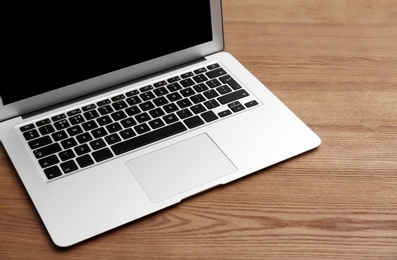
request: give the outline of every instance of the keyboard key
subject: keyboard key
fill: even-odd
[[[233,102],[237,100],[245,97],[249,95],[246,91],[242,89],[225,95],[218,98],[218,100],[221,104],[225,104]]]
[[[232,114],[233,113],[229,110],[225,110],[220,112],[217,114],[221,117],[224,117]]]
[[[105,148],[100,150],[99,150],[92,153],[92,155],[97,163],[98,162],[99,162],[110,158],[114,156],[113,155],[109,148]]]
[[[77,154],[78,155],[82,155],[90,152],[91,150],[87,144],[83,144],[83,145],[78,146],[74,148],[74,150]]]
[[[76,171],[78,168],[76,164],[73,160],[71,160],[60,164],[60,166],[65,174],[67,174],[71,172]]]
[[[82,168],[86,167],[93,164],[94,162],[90,155],[87,154],[87,155],[82,156],[77,158],[76,160],[79,166]]]
[[[34,140],[28,142],[28,146],[29,145],[31,149],[36,149],[41,147],[52,143],[52,141],[50,137],[48,136],[43,136],[45,137],[38,138]]]
[[[40,165],[42,168],[46,168],[48,167],[56,164],[59,163],[59,158],[54,155],[50,155],[52,156],[49,156],[45,158],[41,159],[38,161]]]
[[[245,106],[248,108],[252,107],[259,104],[258,103],[256,100],[252,100],[252,101],[245,103]]]
[[[226,71],[224,69],[220,68],[213,70],[206,73],[205,73],[210,79],[214,78],[219,77],[226,74]]]
[[[190,129],[204,124],[204,122],[199,116],[195,116],[190,118],[189,118],[185,120],[184,121],[184,122]]]
[[[201,115],[206,122],[210,122],[215,120],[219,118],[218,117],[213,111],[208,111],[206,112],[201,114]]]
[[[28,130],[28,131],[23,133],[24,136],[27,142],[28,141],[34,139],[40,136],[36,129],[31,129],[33,130]]]
[[[122,154],[127,152],[138,148],[143,146],[163,139],[169,137],[187,130],[187,129],[181,122],[177,122],[177,123],[158,129],[135,138],[129,139],[120,143],[113,145],[111,148],[116,155]]]
[[[49,180],[53,179],[57,177],[62,176],[62,173],[58,167],[59,166],[52,166],[54,167],[50,167],[44,170],[44,172],[46,176],[48,179]]]
[[[20,128],[21,132],[23,132],[34,129],[35,128],[34,124],[31,124],[23,126]]]
[[[59,144],[57,143],[53,143],[53,144],[40,148],[32,152],[34,153],[34,154],[37,159],[42,158],[49,155],[53,154],[62,150]]]

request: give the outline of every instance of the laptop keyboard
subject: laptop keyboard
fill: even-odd
[[[257,101],[217,63],[182,74],[130,91],[54,116],[31,123],[19,128],[49,181],[64,176],[160,140],[218,120],[257,105]]]

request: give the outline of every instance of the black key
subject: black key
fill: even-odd
[[[67,139],[61,142],[61,144],[64,149],[68,149],[69,148],[77,145],[77,142],[73,139],[75,138],[70,138],[68,139]]]
[[[57,167],[59,166],[55,166],[48,168],[44,170],[44,172],[49,180],[50,180],[57,177],[61,176],[62,174],[59,168]]]
[[[102,117],[101,117],[96,120],[100,126],[103,126],[113,122],[113,120],[107,115]]]
[[[149,121],[151,118],[148,113],[145,112],[145,113],[140,114],[136,116],[135,117],[136,120],[140,123],[142,123],[146,121]]]
[[[99,139],[95,140],[89,143],[91,147],[93,150],[97,150],[106,146],[105,141],[104,143],[103,139]]]
[[[147,102],[140,104],[139,106],[143,111],[147,111],[154,108],[155,107],[153,103],[151,101],[147,101]]]
[[[221,104],[225,104],[233,102],[237,100],[245,97],[249,95],[246,91],[242,89],[225,95],[218,98],[218,100]]]
[[[120,131],[120,134],[123,139],[127,139],[135,136],[136,135],[134,131],[132,129],[128,128],[129,129],[126,129],[122,131]]]
[[[163,110],[161,108],[157,108],[155,109],[154,109],[150,111],[149,112],[152,117],[152,118],[156,118],[164,115],[165,114]]]
[[[65,119],[63,119],[54,123],[55,128],[58,130],[64,129],[70,126],[69,122]]]
[[[82,124],[82,128],[83,127],[85,131],[89,131],[98,127],[98,126],[95,121],[91,120],[91,121],[86,122]]]
[[[48,119],[44,119],[42,120],[41,120],[37,122],[36,123],[37,126],[39,127],[50,123],[51,121]]]
[[[210,70],[212,70],[216,68],[219,68],[221,66],[217,63],[213,63],[215,64],[212,64],[206,67]]]
[[[44,135],[55,132],[55,130],[52,125],[47,125],[40,127],[39,130],[42,135]]]
[[[194,112],[192,113],[199,114],[206,111],[206,109],[202,104],[199,104],[195,105],[189,108]]]
[[[181,119],[184,119],[193,115],[192,112],[191,112],[187,109],[183,109],[185,110],[178,111],[177,114]]]
[[[222,111],[217,114],[221,117],[224,117],[229,115],[233,113],[229,110],[224,110],[226,111]]]
[[[163,117],[163,120],[168,124],[175,122],[179,120],[177,116],[176,115],[172,113],[173,114],[169,114]]]
[[[103,106],[99,108],[98,109],[98,110],[101,115],[105,115],[114,111],[112,107],[110,105],[107,105]]]
[[[246,103],[245,104],[246,107],[248,108],[252,107],[259,104],[258,103],[256,100],[251,100],[253,101],[250,101]]]
[[[132,139],[129,139],[120,143],[113,145],[111,148],[116,155],[118,155],[138,148],[143,146],[160,140],[174,135],[187,130],[187,129],[181,122],[177,122],[177,123],[158,129],[143,135],[137,137]]]
[[[170,78],[167,80],[169,84],[170,83],[175,82],[175,81],[179,81],[180,79],[180,77],[179,76],[175,76],[175,77]]]
[[[167,113],[170,113],[178,110],[178,108],[175,104],[171,103],[171,104],[166,105],[162,107]]]
[[[115,96],[110,99],[114,102],[119,101],[125,98],[126,97],[122,94]]]
[[[38,149],[34,151],[33,152],[37,159],[40,158],[42,158],[48,155],[50,155],[57,152],[61,151],[61,148],[59,144],[58,143],[54,143],[54,144],[49,145]]]
[[[75,156],[74,152],[70,149],[63,151],[59,153],[58,154],[58,155],[62,161],[64,161],[74,158]]]
[[[83,168],[93,164],[94,162],[91,157],[91,156],[87,154],[87,155],[82,156],[77,158],[76,160],[80,167]]]
[[[194,81],[197,83],[199,83],[207,81],[208,79],[204,74],[200,74],[198,75],[193,77]]]
[[[154,129],[156,129],[165,125],[163,121],[162,120],[158,118],[158,119],[153,120],[149,122],[149,125]]]
[[[185,79],[194,75],[192,72],[188,72],[183,74],[182,73],[181,78]]]
[[[99,106],[103,106],[111,103],[112,102],[108,99],[107,99],[105,100],[104,100],[97,102],[98,107]]]
[[[126,99],[126,100],[130,106],[138,104],[142,102],[142,100],[137,96],[133,96],[131,97]]]
[[[167,89],[171,92],[176,91],[182,89],[181,85],[176,82],[168,85],[167,84]]]
[[[150,127],[145,123],[134,127],[135,131],[139,134],[142,134],[150,131]]]
[[[70,123],[73,125],[75,125],[81,123],[85,121],[82,115],[78,115],[74,116],[70,118],[69,119]]]
[[[77,141],[81,144],[92,140],[93,139],[91,135],[87,132],[85,133],[83,133],[77,136],[76,137]]]
[[[223,85],[219,87],[218,86],[217,91],[222,95],[223,95],[232,91],[231,88],[226,85]]]
[[[208,111],[206,112],[201,114],[201,115],[206,122],[210,122],[215,120],[219,118],[218,117],[213,111]]]
[[[95,137],[93,138],[98,138],[106,135],[107,133],[107,131],[102,127],[99,128],[92,131],[91,130],[91,134]]]
[[[226,74],[226,71],[221,68],[217,68],[219,69],[212,70],[206,73],[207,76],[212,79],[213,78],[221,76]]]
[[[208,109],[212,109],[221,105],[214,99],[204,102],[204,104]]]
[[[207,69],[205,68],[200,68],[196,70],[194,70],[195,75],[196,74],[200,74],[207,71]]]
[[[75,148],[74,149],[78,156],[79,155],[85,154],[87,153],[91,151],[91,150],[87,144],[83,144],[83,145],[78,146]]]
[[[125,110],[126,113],[130,116],[136,115],[140,113],[142,111],[138,108],[140,107],[134,106],[132,107],[130,107]]]
[[[105,137],[106,142],[110,145],[115,143],[121,141],[121,139],[117,134],[116,132],[115,134],[113,134],[109,136]]]
[[[155,96],[151,91],[147,91],[149,92],[145,92],[140,95],[141,99],[144,101],[150,100],[156,97]]]
[[[240,89],[241,87],[230,75],[226,75],[224,76],[223,76],[219,79],[225,84],[227,84],[235,90]]]
[[[154,103],[158,106],[162,106],[169,103],[167,99],[164,97],[160,97],[158,98],[153,100]]]
[[[164,87],[160,87],[162,88],[155,89],[154,92],[157,96],[162,96],[169,93],[169,91]]]
[[[78,125],[74,126],[73,126],[67,129],[67,131],[71,136],[79,134],[83,132],[82,128]]]
[[[53,122],[54,121],[55,123],[55,121],[59,121],[59,120],[67,118],[66,117],[66,115],[64,114],[60,114],[58,115],[57,115],[51,118]]]
[[[190,98],[191,101],[196,104],[202,102],[206,100],[206,99],[202,94],[199,94],[195,95],[191,97]]]
[[[189,118],[185,120],[184,121],[184,122],[190,129],[204,124],[204,122],[199,116],[195,116],[190,118]]]
[[[214,90],[210,90],[208,91],[207,91],[203,93],[207,98],[207,99],[211,99],[219,96],[219,94]]]
[[[202,92],[207,90],[209,89],[208,86],[203,83],[202,83],[200,84],[199,84],[193,87],[195,91],[196,90],[198,92]]]
[[[86,111],[91,110],[97,107],[96,106],[95,104],[90,104],[85,106],[81,109],[86,112]]]
[[[165,81],[159,81],[161,82],[154,83],[154,87],[157,88],[158,88],[167,84],[167,82]]]
[[[99,115],[97,111],[95,110],[90,110],[92,111],[88,111],[83,114],[86,119],[88,120],[93,119],[99,117]]]
[[[142,87],[140,89],[141,92],[145,92],[150,90],[153,89],[153,86],[149,85],[148,86]]]
[[[128,97],[129,97],[139,94],[139,91],[137,90],[133,90],[126,93],[127,98]]]
[[[64,130],[62,130],[60,131],[55,133],[51,135],[52,137],[55,141],[59,141],[68,137],[68,136]]]
[[[167,94],[167,98],[172,102],[180,99],[183,97],[178,93],[173,93],[168,95]]]
[[[132,118],[129,118],[125,119],[121,121],[120,121],[124,128],[127,128],[133,126],[137,124],[135,120]]]
[[[59,159],[55,156],[57,155],[52,155],[50,156],[49,156],[45,158],[41,159],[38,161],[40,165],[42,168],[46,168],[55,164],[59,163]]]
[[[31,149],[36,149],[41,147],[52,143],[52,141],[50,137],[49,136],[45,136],[31,141],[29,142],[28,143]]]
[[[245,109],[245,107],[238,101],[234,102],[233,102],[228,105],[230,109],[234,112],[238,112]]]
[[[33,130],[29,130],[23,133],[24,136],[27,141],[31,140],[35,138],[39,137],[39,134],[36,129],[31,129]]]
[[[67,113],[68,116],[73,116],[81,113],[81,110],[79,109],[75,109],[73,110],[72,110],[68,112]]]
[[[114,123],[106,126],[106,130],[107,129],[109,133],[113,133],[121,130],[122,128],[122,126],[117,122]]]
[[[92,153],[92,155],[97,163],[98,162],[99,162],[110,158],[114,156],[113,155],[109,148],[105,148],[100,150],[99,150]]]
[[[21,132],[25,132],[25,131],[34,129],[35,128],[34,124],[28,124],[30,125],[26,125],[20,128]]]
[[[179,101],[177,101],[177,105],[182,109],[192,105],[191,101],[187,99],[183,99]]]
[[[76,164],[73,160],[71,160],[60,164],[60,166],[65,174],[67,174],[71,172],[76,171],[78,168]]]
[[[126,102],[122,100],[118,101],[112,104],[112,107],[116,110],[118,110],[126,108],[128,106]]]
[[[194,85],[195,83],[192,79],[188,78],[187,79],[181,80],[180,83],[183,87],[188,87]]]
[[[214,79],[210,80],[205,83],[211,88],[214,88],[219,86],[222,84],[218,81],[220,80]]]

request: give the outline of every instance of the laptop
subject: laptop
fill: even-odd
[[[223,185],[314,148],[320,144],[320,138],[230,54],[224,52],[222,6],[221,0],[200,0],[182,4],[178,1],[158,1],[154,3],[130,3],[126,6],[119,5],[74,6],[50,7],[26,7],[26,14],[16,8],[17,25],[5,33],[4,81],[0,91],[0,139],[47,230],[53,242],[60,247],[70,246],[180,202],[187,198],[219,185]]]

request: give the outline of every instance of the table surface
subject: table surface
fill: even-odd
[[[300,0],[223,0],[226,50],[231,53],[322,138],[322,144],[317,149],[224,186],[213,189],[177,205],[124,226],[67,249],[58,248],[52,244],[4,149],[0,146],[0,259],[133,259],[168,258],[172,259],[205,258],[316,259],[397,259],[397,0]]]

